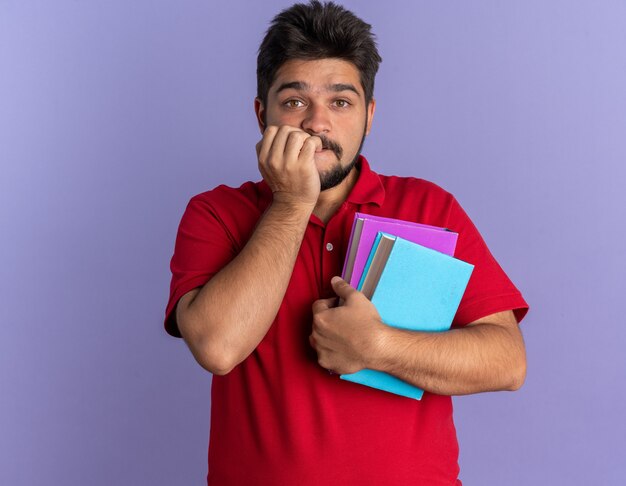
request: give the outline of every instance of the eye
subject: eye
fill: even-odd
[[[341,108],[345,108],[349,106],[350,104],[351,103],[347,100],[343,99],[339,99],[334,102],[337,107]]]
[[[297,108],[303,106],[304,104],[301,100],[295,99],[292,99],[288,100],[283,103],[286,107],[291,108]]]

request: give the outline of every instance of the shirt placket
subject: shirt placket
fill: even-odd
[[[342,241],[344,218],[343,207],[333,216],[325,226],[322,233],[321,246],[321,290],[321,295],[325,298],[332,297],[336,295],[333,290],[330,282],[332,277],[341,274],[343,262],[342,247]]]

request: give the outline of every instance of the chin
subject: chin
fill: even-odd
[[[316,153],[314,157],[314,161],[317,169],[320,174],[337,170],[341,166],[341,162],[337,158],[333,152],[329,151],[325,151],[320,153]]]
[[[323,171],[319,171],[320,176],[321,188],[321,192],[335,187],[343,182],[352,170],[355,164],[351,164],[347,167],[342,167],[339,162],[331,168],[327,170]]]

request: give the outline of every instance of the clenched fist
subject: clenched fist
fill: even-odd
[[[313,324],[309,342],[318,353],[318,362],[322,367],[340,374],[356,372],[373,364],[378,354],[377,349],[383,345],[383,336],[385,327],[375,307],[363,294],[352,287],[345,281],[338,277],[334,277],[331,281],[332,286],[336,294],[345,301],[343,305],[336,306],[336,298],[316,300],[313,304]]]
[[[315,152],[322,149],[322,142],[320,138],[295,127],[285,125],[280,127],[274,126],[268,126],[265,130],[262,138],[256,145],[259,169],[262,176],[273,192],[275,202],[283,202],[291,206],[303,205],[312,207],[316,204],[320,191],[320,179],[314,160]]]

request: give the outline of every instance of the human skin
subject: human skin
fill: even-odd
[[[180,332],[199,364],[214,374],[226,374],[253,352],[272,324],[284,296],[311,213],[326,221],[348,195],[358,175],[355,169],[338,186],[320,192],[320,175],[338,166],[347,166],[356,155],[364,134],[370,130],[375,108],[373,99],[367,106],[358,71],[351,63],[335,59],[326,59],[317,61],[288,61],[279,70],[269,92],[266,106],[255,99],[255,110],[262,138],[257,147],[259,170],[273,192],[273,200],[241,252],[206,284],[185,294],[177,304],[176,317]],[[323,150],[320,136],[331,139],[343,148],[343,156],[339,160],[333,151]],[[279,90],[288,84],[292,87]],[[301,82],[296,89],[294,82]]]
[[[294,130],[294,135],[301,131],[312,136],[328,137],[343,148],[343,156],[340,161],[331,150],[317,151],[314,156],[314,165],[321,177],[338,166],[347,167],[358,154],[363,137],[370,134],[376,103],[372,98],[366,105],[365,94],[360,82],[359,72],[353,64],[339,59],[324,59],[319,60],[292,60],[285,63],[277,72],[276,79],[270,88],[265,107],[257,97],[255,101],[255,110],[259,127],[263,135],[259,160],[260,171],[274,192],[275,197],[282,187],[274,183],[274,177],[282,177],[282,172],[266,174],[266,166],[273,160],[265,149],[273,144],[273,135],[266,130]],[[358,176],[357,170],[353,170],[345,180],[337,186],[317,194],[313,213],[326,222],[337,207],[346,199]],[[295,200],[301,199],[298,194],[292,194]],[[293,178],[288,182],[293,185]]]
[[[240,254],[201,288],[192,290],[180,299],[176,313],[179,328],[192,353],[201,366],[215,374],[225,374],[251,354],[271,326],[284,296],[310,215],[314,214],[326,222],[350,192],[359,174],[355,168],[338,186],[320,192],[320,178],[335,168],[348,166],[357,154],[364,134],[370,133],[375,110],[375,100],[366,105],[358,71],[350,62],[337,59],[323,59],[314,61],[292,60],[281,66],[269,91],[266,105],[255,99],[255,110],[262,138],[257,147],[259,170],[273,192],[273,200]],[[318,300],[313,305],[313,325],[310,343],[317,352],[319,365],[339,373],[350,373],[366,367],[386,371],[431,392],[450,395],[519,388],[524,381],[526,364],[523,340],[513,313],[507,311],[484,317],[463,328],[436,334],[397,330],[383,323],[371,302],[343,281],[334,279],[333,288],[345,301],[343,306],[336,308],[336,299]],[[340,160],[333,151],[322,149],[321,136],[331,139],[342,147],[343,154]]]
[[[464,327],[436,333],[400,330],[384,324],[375,308],[367,298],[339,277],[334,277],[331,283],[336,293],[344,302],[342,306],[336,306],[336,299],[321,299],[313,304],[313,330],[309,340],[317,352],[319,365],[340,374],[356,372],[364,368],[384,371],[425,390],[442,395],[462,395],[488,391],[518,390],[525,380],[526,364],[524,344],[516,319],[511,311],[499,312],[477,320]]]

